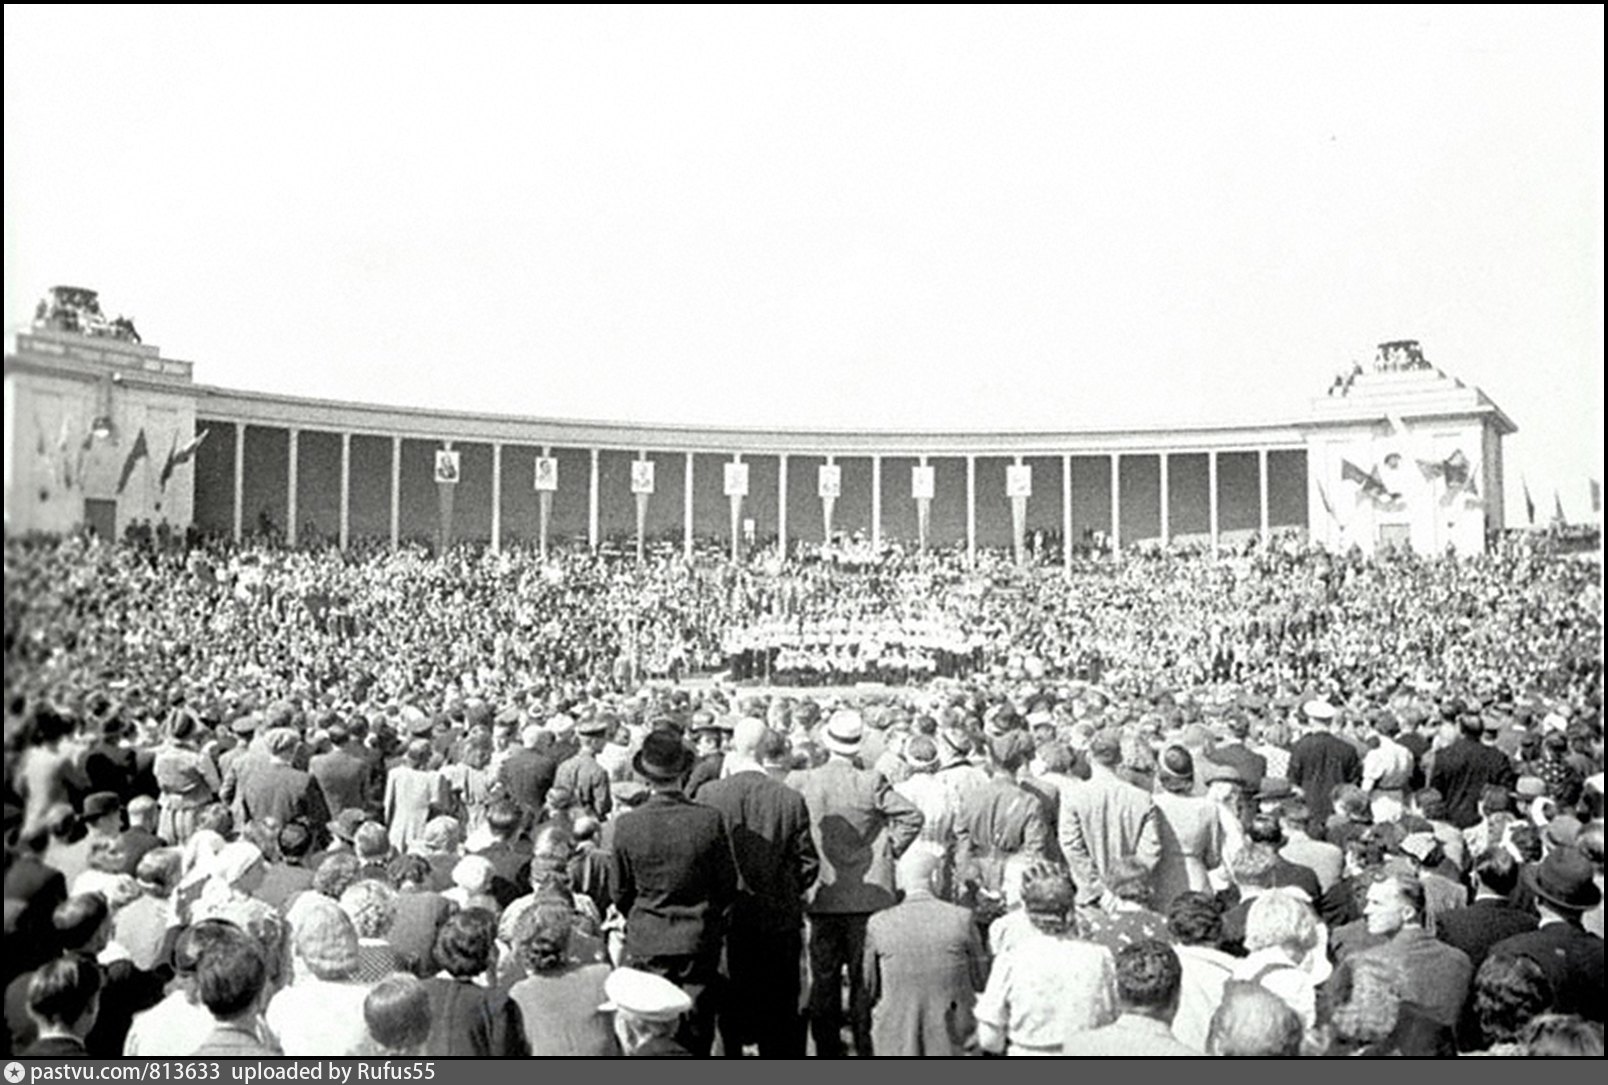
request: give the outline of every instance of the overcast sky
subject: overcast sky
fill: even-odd
[[[819,427],[1070,428],[1150,421],[1293,419],[1341,368],[1387,339],[1418,337],[1432,363],[1487,392],[1521,428],[1508,445],[1509,522],[1521,507],[1521,475],[1547,510],[1553,486],[1584,516],[1585,477],[1603,477],[1603,14],[1601,8],[1318,10],[419,10],[122,9],[5,9],[5,321],[15,331],[51,284],[87,285],[205,383],[302,395],[549,416]]]

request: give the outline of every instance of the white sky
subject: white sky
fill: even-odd
[[[483,10],[7,9],[5,13],[5,324],[15,331],[50,284],[87,285],[205,383],[325,397],[550,416],[787,426],[996,428],[1296,416],[1353,357],[1367,365],[1379,340],[1418,337],[1432,363],[1491,394],[1521,428],[1507,446],[1510,523],[1526,477],[1545,516],[1557,485],[1571,514],[1584,516],[1585,477],[1603,478],[1603,9],[1325,10]]]

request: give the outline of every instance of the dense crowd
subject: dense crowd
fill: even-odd
[[[5,1003],[8,1055],[469,1055],[1602,1054],[1602,599],[1599,563],[1506,542],[1481,559],[1333,555],[1286,538],[1220,558],[1163,551],[1077,560],[1070,574],[986,552],[970,567],[958,552],[723,556],[509,551],[202,545],[164,535],[114,547],[86,539],[7,539],[5,557]]]

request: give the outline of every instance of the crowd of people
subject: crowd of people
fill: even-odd
[[[1220,558],[1163,551],[1077,561],[1070,574],[993,554],[893,553],[851,562],[610,553],[231,546],[165,537],[112,546],[86,538],[5,541],[5,1053],[113,1056],[938,1055],[1601,1055],[1603,1042],[1601,564],[1506,543],[1482,558],[1335,555],[1286,538]]]

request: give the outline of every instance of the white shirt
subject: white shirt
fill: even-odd
[[[1410,751],[1389,737],[1380,734],[1378,745],[1366,753],[1363,759],[1362,770],[1364,790],[1401,790],[1406,788],[1411,779],[1415,759]]]
[[[123,1052],[124,1056],[147,1056],[180,1057],[193,1055],[207,1039],[214,1026],[214,1019],[204,1005],[191,1003],[186,992],[179,990],[171,993],[153,1007],[135,1015],[126,1037]]]

